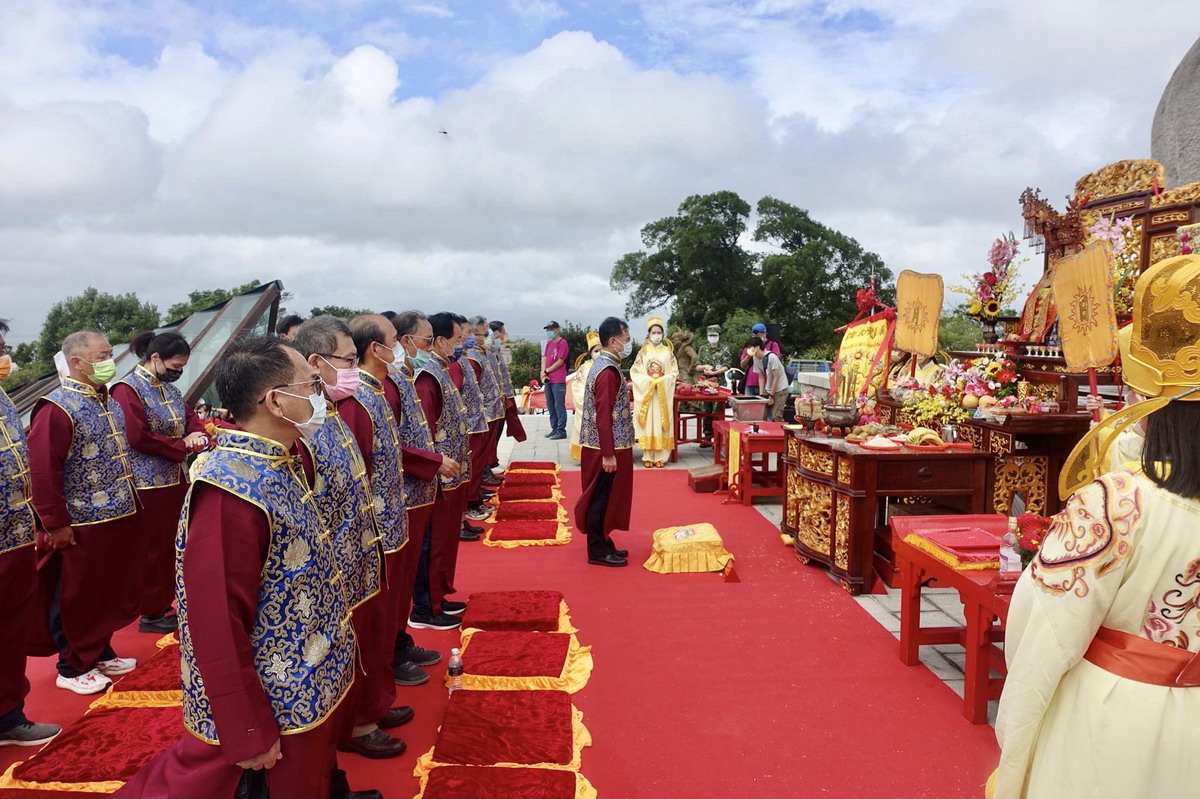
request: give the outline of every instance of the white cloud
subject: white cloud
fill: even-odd
[[[541,25],[566,16],[567,12],[552,0],[508,0],[508,7],[519,17],[529,23]]]

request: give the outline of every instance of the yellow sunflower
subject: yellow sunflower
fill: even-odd
[[[979,315],[983,307],[981,303],[977,300],[971,300],[968,306],[968,314],[974,316]]]
[[[996,317],[1000,312],[1000,306],[998,302],[994,300],[991,300],[983,305],[983,315],[990,317]]]

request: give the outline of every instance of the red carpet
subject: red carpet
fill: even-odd
[[[897,642],[818,568],[801,566],[779,541],[778,530],[749,507],[722,504],[723,496],[691,493],[685,471],[637,471],[632,533],[617,533],[617,546],[630,549],[630,567],[617,569],[587,565],[583,536],[564,546],[502,550],[462,544],[457,579],[460,599],[477,590],[552,589],[563,592],[581,643],[592,646],[596,666],[587,688],[572,697],[595,741],[583,754],[582,771],[603,797],[979,796],[998,755],[991,727],[969,725],[961,714],[961,700],[924,667],[905,667],[897,658]],[[412,762],[432,747],[446,706],[444,659],[424,686],[397,689],[398,704],[413,704],[418,718],[396,731],[410,746],[398,761],[369,761],[356,755],[339,755],[355,789],[380,788],[387,797],[412,797],[419,789]],[[715,525],[736,557],[740,582],[727,582],[715,574],[656,575],[642,569],[655,528],[704,521]],[[91,700],[53,688],[53,659],[31,660],[29,714],[36,719],[68,723],[80,717]],[[139,635],[129,628],[115,642],[119,654],[148,658],[158,636]],[[458,641],[457,632],[415,631],[418,644],[445,652]],[[579,494],[578,472],[561,474],[567,508]],[[31,754],[0,748],[0,767]]]

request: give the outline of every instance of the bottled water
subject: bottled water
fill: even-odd
[[[450,694],[462,688],[463,663],[458,648],[452,648],[447,671],[447,682],[448,690]]]

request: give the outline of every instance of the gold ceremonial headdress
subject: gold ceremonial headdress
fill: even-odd
[[[589,350],[599,345],[600,343],[600,337],[598,332],[594,331],[588,331],[586,334],[586,341]]]
[[[647,320],[647,329],[648,333],[653,326],[657,325],[661,327],[665,334],[666,326],[664,321],[661,317],[655,316]]]
[[[1100,474],[1107,459],[1107,451],[1120,433],[1172,401],[1200,401],[1200,255],[1184,255],[1162,261],[1146,270],[1138,279],[1134,291],[1133,323],[1119,332],[1123,381],[1134,391],[1146,398],[1110,416],[1091,430],[1079,442],[1066,460],[1059,478],[1059,496],[1064,499]]]

